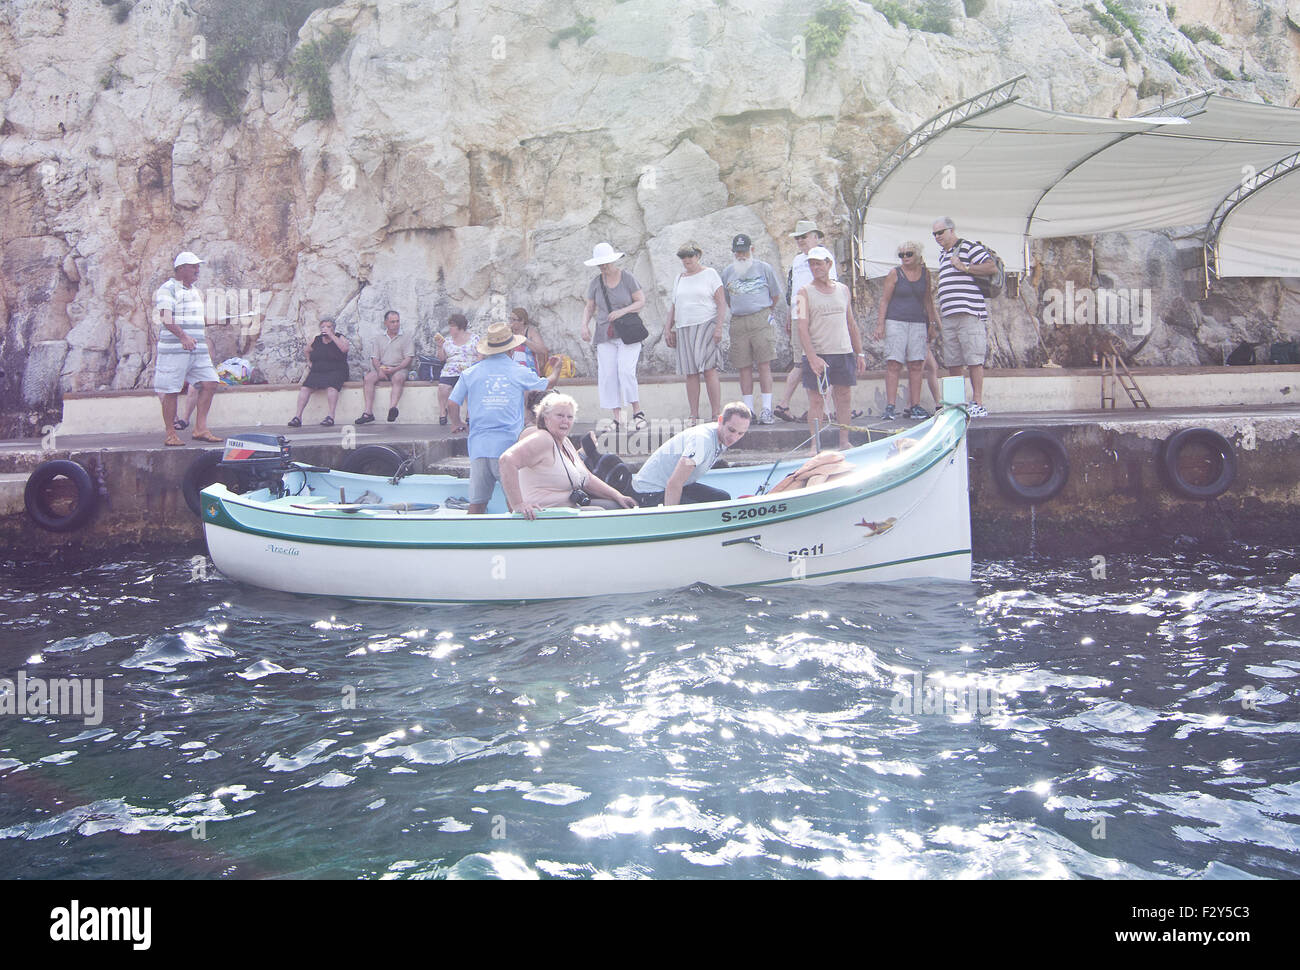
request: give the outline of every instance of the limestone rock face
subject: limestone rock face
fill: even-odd
[[[464,311],[477,331],[521,305],[540,323],[549,344],[594,375],[595,357],[580,336],[592,245],[605,240],[620,249],[648,295],[645,372],[672,372],[674,360],[661,335],[682,240],[699,241],[707,264],[722,270],[733,234],[745,231],[782,279],[795,250],[788,233],[800,217],[818,220],[843,265],[851,216],[866,176],[919,122],[965,98],[1023,72],[1027,102],[1099,116],[1130,113],[1209,87],[1240,98],[1294,105],[1300,92],[1300,29],[1295,0],[1184,0],[1132,6],[1142,39],[1107,26],[1084,0],[988,0],[974,19],[957,0],[947,3],[950,34],[893,26],[870,3],[848,0],[852,22],[834,59],[814,60],[804,34],[812,8],[763,0],[727,0],[685,6],[663,0],[599,0],[585,5],[517,0],[348,0],[312,13],[294,44],[346,28],[350,40],[329,73],[336,116],[308,121],[306,99],[269,60],[249,71],[240,121],[225,122],[183,94],[184,77],[212,48],[196,13],[204,1],[140,0],[121,24],[99,0],[13,0],[0,6],[0,289],[0,430],[31,432],[58,408],[62,392],[151,386],[155,336],[151,299],[181,248],[201,254],[214,357],[248,355],[271,382],[298,379],[304,342],[320,316],[333,315],[353,342],[378,336],[384,310],[395,307],[424,350],[452,312]],[[990,363],[998,366],[1085,363],[1094,348],[1086,327],[1044,323],[1048,292],[1065,287],[1150,290],[1155,313],[1138,361],[1177,364],[1219,362],[1222,344],[1300,330],[1300,298],[1289,281],[1227,281],[1205,301],[1185,281],[1185,242],[1175,233],[1138,233],[1034,246],[1040,265],[1017,296],[994,300]],[[858,320],[872,332],[879,288],[865,285],[858,294]],[[1189,40],[1179,25],[1217,30],[1222,42]],[[1189,59],[1182,75],[1165,58],[1173,50]]]

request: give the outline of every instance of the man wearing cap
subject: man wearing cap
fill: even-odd
[[[824,402],[824,390],[832,390],[837,415],[850,415],[852,386],[866,371],[860,336],[851,305],[851,295],[847,286],[829,278],[833,255],[824,247],[814,247],[806,254],[814,279],[795,295],[794,315],[800,342],[805,358],[802,365],[802,378],[809,400],[808,419],[814,456],[820,449],[818,435]],[[844,451],[851,445],[845,423],[839,423],[839,448]]]
[[[390,407],[387,414],[387,422],[395,422],[399,414],[398,407],[410,365],[414,358],[414,344],[412,336],[400,332],[400,314],[395,310],[388,310],[384,316],[385,335],[380,336],[372,346],[369,360],[371,368],[363,378],[364,413],[354,422],[359,425],[373,422],[375,418],[373,412],[374,402],[378,381],[387,379],[391,381],[390,398]]]
[[[732,362],[737,368],[744,403],[753,411],[753,368],[757,366],[762,397],[762,406],[758,420],[760,424],[773,424],[771,360],[775,357],[773,329],[782,294],[775,271],[768,263],[753,258],[751,238],[740,232],[732,240],[733,263],[724,268],[721,275],[725,295],[731,312],[730,329],[730,354]]]
[[[156,391],[160,396],[167,446],[184,446],[175,429],[178,396],[188,382],[199,388],[192,440],[216,443],[222,441],[207,428],[208,413],[219,379],[213,366],[205,338],[205,321],[202,292],[194,285],[204,261],[192,252],[184,251],[175,257],[173,276],[156,291],[154,301],[159,331],[154,378]]]
[[[476,346],[483,359],[463,371],[448,399],[459,406],[468,403],[472,418],[468,439],[468,452],[470,459],[469,514],[483,514],[500,477],[498,459],[518,439],[524,425],[524,394],[531,390],[550,390],[558,381],[560,357],[553,354],[549,359],[549,379],[540,377],[527,367],[516,362],[508,353],[525,342],[525,337],[515,334],[508,323],[495,323],[489,328],[486,337]]]
[[[799,220],[791,235],[799,249],[788,272],[786,301],[789,308],[798,292],[812,281],[812,274],[808,264],[808,253],[814,246],[821,246],[824,236],[812,220]],[[774,415],[788,421],[796,420],[788,408],[802,375],[801,354],[798,335],[791,331],[791,316],[786,316],[786,333],[790,337],[793,360],[793,365],[786,377],[782,403],[774,410]],[[829,280],[838,281],[833,255],[830,263]]]

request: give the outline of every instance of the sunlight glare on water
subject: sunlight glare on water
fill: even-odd
[[[1293,552],[1237,550],[1114,559],[1103,582],[1090,578],[1087,561],[983,563],[973,584],[792,587],[747,594],[696,586],[660,594],[506,606],[395,607],[290,597],[235,586],[214,575],[198,583],[189,558],[97,563],[61,572],[7,563],[0,617],[12,639],[3,676],[102,680],[102,724],[55,712],[0,715],[0,845],[14,872],[38,877],[637,878],[655,877],[1118,878],[1300,875],[1300,774],[1293,755],[1300,731],[1300,572]]]

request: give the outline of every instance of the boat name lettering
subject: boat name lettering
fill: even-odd
[[[723,522],[727,522],[758,518],[765,515],[783,512],[787,510],[786,502],[772,505],[742,508],[734,512],[721,512],[721,518]]]
[[[790,550],[788,553],[788,561],[792,562],[798,559],[824,554],[824,543],[819,543],[810,547],[803,547],[797,550]]]
[[[295,556],[299,556],[299,550],[283,546],[279,546],[273,543],[267,543],[266,551],[282,555]]]

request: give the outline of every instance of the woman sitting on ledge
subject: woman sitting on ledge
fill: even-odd
[[[523,438],[501,455],[499,462],[501,484],[510,508],[532,520],[539,509],[559,507],[613,509],[637,507],[635,501],[620,493],[584,468],[567,437],[575,421],[577,405],[572,397],[562,394],[549,394],[536,407],[536,426],[543,433],[534,433]]]
[[[320,321],[320,333],[308,347],[306,354],[310,367],[299,391],[296,414],[288,423],[288,427],[301,427],[303,412],[313,391],[323,389],[327,392],[328,414],[319,424],[331,427],[335,422],[335,413],[341,389],[348,376],[348,366],[347,357],[350,347],[349,341],[336,333],[336,325],[334,319],[324,318]]]

